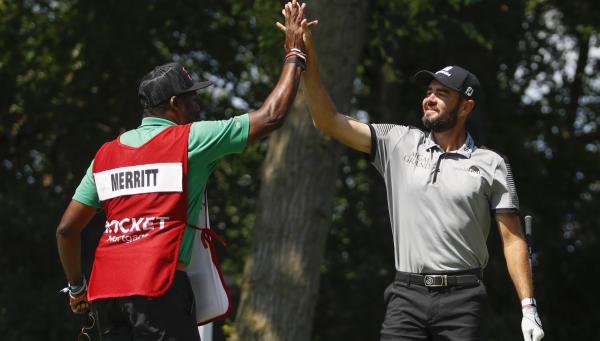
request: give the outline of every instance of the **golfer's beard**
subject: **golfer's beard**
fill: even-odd
[[[438,117],[432,120],[427,119],[424,114],[422,118],[422,122],[427,129],[431,131],[436,133],[443,132],[447,131],[451,129],[455,126],[457,122],[457,118],[459,107],[458,103],[453,110],[450,111],[448,116],[444,117]]]

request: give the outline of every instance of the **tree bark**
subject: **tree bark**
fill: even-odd
[[[259,340],[263,341],[290,340],[306,341],[311,337],[314,311],[319,287],[320,267],[331,220],[341,145],[320,133],[313,125],[300,91],[283,128],[270,137],[268,152],[262,169],[260,194],[251,252],[245,267],[240,304],[236,318],[233,340]],[[366,27],[366,1],[314,1],[309,3],[309,18],[317,18],[321,21],[314,31],[315,42],[319,57],[321,75],[328,90],[339,111],[347,113],[350,107],[355,71],[363,45],[363,37]]]
[[[577,64],[573,81],[570,86],[570,95],[569,102],[566,107],[566,117],[562,132],[562,136],[565,138],[569,138],[573,136],[573,132],[575,129],[574,125],[577,115],[577,110],[579,107],[579,102],[580,98],[583,94],[583,88],[585,73],[585,67],[588,65],[590,41],[591,37],[585,34],[578,34],[579,47]]]

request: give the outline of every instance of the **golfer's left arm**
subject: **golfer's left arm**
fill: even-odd
[[[503,249],[509,273],[515,287],[520,300],[533,297],[533,292],[531,270],[529,265],[527,244],[524,238],[518,215],[515,213],[496,213],[496,219],[502,241]]]
[[[542,339],[544,335],[536,306],[527,302],[523,302],[523,300],[533,298],[533,289],[531,268],[529,264],[527,243],[524,238],[518,215],[515,213],[496,213],[495,217],[499,229],[508,270],[522,304],[523,319],[521,325],[524,338],[527,341],[537,341]]]

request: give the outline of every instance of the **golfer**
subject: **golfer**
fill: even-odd
[[[61,262],[68,281],[67,291],[70,297],[70,307],[74,313],[85,313],[89,307],[96,314],[100,336],[102,340],[199,340],[194,296],[187,273],[194,244],[199,244],[196,227],[202,224],[205,185],[218,160],[228,154],[241,153],[247,144],[258,140],[280,126],[294,99],[305,62],[301,25],[304,8],[296,3],[285,7],[287,28],[285,38],[286,57],[278,83],[258,110],[223,121],[191,122],[199,110],[196,100],[197,92],[211,85],[210,81],[194,82],[191,75],[180,63],[170,63],[156,67],[143,78],[139,86],[139,98],[143,111],[141,125],[104,144],[99,150],[59,223],[56,234]],[[82,273],[80,255],[80,233],[101,207],[107,218],[105,226],[94,226],[104,231],[96,250],[89,285]]]
[[[419,71],[414,78],[425,90],[422,102],[422,122],[426,130],[408,126],[388,124],[365,124],[337,112],[321,81],[309,27],[305,24],[303,28],[308,57],[307,70],[303,76],[303,84],[310,113],[317,128],[350,147],[367,154],[385,181],[394,247],[396,274],[395,281],[384,291],[387,308],[381,331],[381,340],[483,340],[487,320],[488,304],[482,272],[488,261],[487,239],[492,219],[497,223],[509,272],[522,305],[522,329],[525,340],[539,340],[544,336],[533,295],[531,271],[528,262],[528,254],[518,215],[519,204],[511,170],[506,159],[494,151],[478,146],[465,128],[465,123],[480,98],[480,85],[476,76],[464,68],[454,65],[435,72]]]

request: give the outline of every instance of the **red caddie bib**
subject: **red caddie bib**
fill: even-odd
[[[99,198],[103,205],[107,219],[104,231],[96,249],[88,291],[88,299],[93,300],[101,298],[140,295],[154,297],[163,295],[171,285],[175,270],[181,241],[187,220],[187,154],[190,125],[170,126],[138,148],[120,144],[119,138],[103,145],[95,156],[93,167],[93,174]]]

